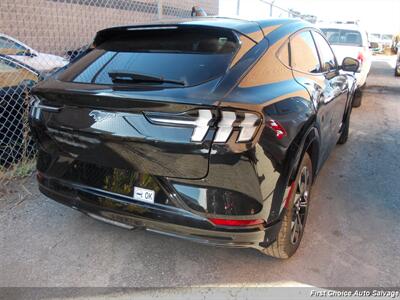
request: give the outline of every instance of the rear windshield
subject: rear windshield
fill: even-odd
[[[387,40],[392,40],[393,38],[393,36],[392,35],[384,34],[382,35],[382,39]]]
[[[335,45],[346,45],[353,46],[362,47],[362,37],[359,31],[329,28],[322,28],[321,30],[325,35],[330,43],[330,44]]]
[[[86,83],[110,85],[115,85],[119,83],[138,85],[160,85],[173,86],[177,85],[184,86],[191,86],[200,84],[218,77],[225,73],[239,45],[236,35],[229,31],[219,32],[206,29],[199,31],[176,29],[168,29],[155,31],[148,30],[126,33],[108,40],[100,45],[76,62],[60,76],[60,80],[70,81],[80,83]],[[152,77],[158,79],[152,81]]]

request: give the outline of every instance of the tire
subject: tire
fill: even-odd
[[[276,241],[272,243],[269,247],[262,249],[263,253],[269,256],[282,259],[286,259],[290,257],[295,253],[299,246],[303,235],[308,213],[311,193],[312,177],[312,163],[309,156],[306,152],[300,164],[298,172],[289,192],[286,207],[285,206],[281,227],[278,233]],[[302,221],[299,224],[298,220]]]
[[[398,70],[398,67],[396,67],[395,72],[395,76],[398,77],[400,76],[400,74]]]
[[[345,122],[343,125],[342,131],[339,139],[337,143],[340,144],[344,144],[347,142],[349,134],[350,120],[351,115],[352,107],[350,107],[349,110],[348,114],[347,114]]]
[[[352,107],[360,107],[362,102],[362,90],[361,90],[358,88],[355,92],[354,97],[352,103]]]

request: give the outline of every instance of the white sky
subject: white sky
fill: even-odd
[[[371,33],[395,33],[400,32],[400,0],[275,0],[274,4],[283,8],[291,8],[303,14],[310,14],[318,16],[318,20],[360,20],[364,28]],[[245,18],[264,18],[269,17],[269,5],[263,3],[259,0],[240,0],[240,17]],[[236,16],[237,0],[220,0],[219,9],[220,16]],[[277,9],[273,9],[273,16],[278,17],[281,12]],[[270,2],[274,0],[266,0]]]

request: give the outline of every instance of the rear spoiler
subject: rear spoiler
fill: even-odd
[[[223,26],[226,25],[222,22],[204,22],[200,24],[193,23],[189,22],[166,23],[162,23],[142,25],[123,26],[117,27],[113,27],[101,30],[97,33],[94,39],[93,43],[92,48],[101,44],[105,41],[109,39],[118,35],[133,31],[158,30],[163,30],[183,28],[189,29],[189,28],[201,30],[202,29],[209,29],[225,31],[235,31],[247,37],[252,40],[256,43],[259,43],[264,37],[263,33],[260,26],[255,22],[248,22],[246,28],[242,28],[245,26]],[[195,17],[194,21],[198,20]]]

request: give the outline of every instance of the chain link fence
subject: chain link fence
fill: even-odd
[[[35,144],[31,138],[28,123],[28,117],[31,87],[55,70],[66,65],[88,47],[97,31],[106,27],[139,23],[144,23],[164,18],[175,18],[190,17],[193,4],[201,7],[210,15],[218,14],[218,0],[69,0],[1,0],[0,5],[0,184],[6,180],[18,176],[28,175],[34,168],[34,160],[36,149]]]
[[[28,123],[28,117],[30,98],[30,91],[37,82],[48,76],[55,70],[66,65],[88,47],[97,31],[106,27],[139,23],[144,23],[160,19],[190,17],[193,5],[201,7],[210,15],[218,15],[219,5],[219,0],[0,0],[0,183],[10,178],[29,174],[34,168],[34,160],[36,149],[35,144],[30,135]],[[262,4],[263,17],[300,17],[312,21],[313,16],[303,15],[299,12],[277,6],[274,1],[260,0],[250,0]],[[230,0],[228,3],[239,16],[241,5],[253,6],[249,0]]]

